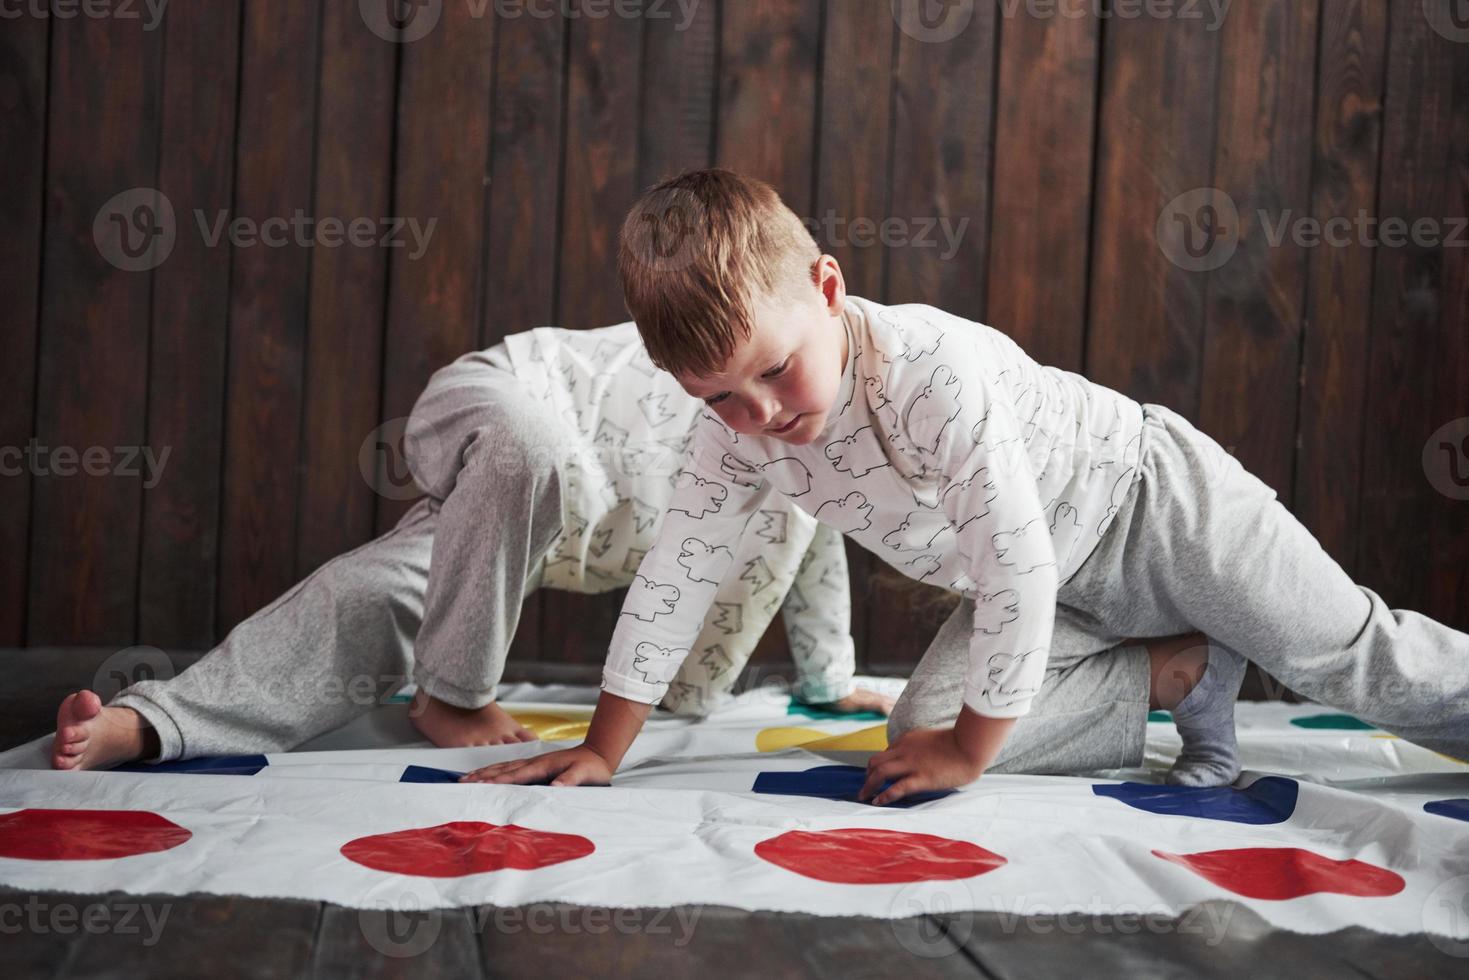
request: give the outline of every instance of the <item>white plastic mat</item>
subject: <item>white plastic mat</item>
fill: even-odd
[[[1145,767],[1077,777],[987,775],[962,791],[905,808],[877,808],[851,801],[865,757],[885,743],[881,719],[814,718],[784,697],[753,691],[705,722],[653,718],[611,788],[504,787],[450,782],[456,772],[576,742],[590,716],[593,688],[521,685],[502,688],[501,702],[553,743],[438,750],[416,739],[401,698],[294,752],[191,762],[186,772],[55,772],[45,769],[49,738],[0,753],[0,882],[17,887],[75,892],[203,893],[324,900],[359,908],[434,908],[560,901],[592,906],[641,907],[705,904],[834,915],[906,916],[928,911],[988,910],[1023,915],[1079,911],[1179,915],[1212,899],[1243,903],[1276,926],[1314,934],[1354,925],[1394,934],[1425,932],[1469,940],[1469,765],[1389,736],[1320,706],[1242,703],[1237,712],[1245,773],[1234,788],[1195,790],[1159,785],[1179,743],[1171,721],[1150,721]]]

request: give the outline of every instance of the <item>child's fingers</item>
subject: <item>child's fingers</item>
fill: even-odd
[[[467,781],[492,782],[506,778],[517,778],[521,776],[521,771],[534,763],[542,761],[539,758],[530,760],[512,760],[505,762],[492,764],[473,771],[464,777]]]
[[[924,782],[918,774],[912,774],[900,780],[879,795],[872,801],[874,805],[885,805],[900,800],[909,795],[921,791],[926,788]]]
[[[899,759],[893,758],[875,765],[870,762],[866,780],[858,796],[859,801],[865,800],[880,789],[891,779],[907,775],[909,768]]]
[[[588,767],[579,764],[575,764],[569,767],[549,784],[555,787],[569,787],[580,786],[590,782],[599,782],[600,780],[593,779],[593,773],[589,771]]]
[[[501,784],[510,783],[525,784],[543,781],[564,771],[568,766],[538,759],[526,762],[519,767],[491,777],[488,782]]]

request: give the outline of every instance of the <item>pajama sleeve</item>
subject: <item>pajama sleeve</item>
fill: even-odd
[[[817,529],[782,608],[782,614],[792,655],[797,669],[797,681],[793,692],[798,700],[810,704],[828,703],[845,697],[854,691],[855,655],[850,629],[851,613],[850,589],[844,541],[840,533],[828,525],[817,523]]]
[[[982,717],[1013,718],[1025,715],[1041,686],[1052,637],[1058,585],[1058,570],[1051,534],[1011,399],[999,381],[987,379],[971,349],[954,344],[949,357],[924,358],[915,364],[898,362],[908,373],[898,423],[924,471],[939,473],[940,503],[954,530],[956,550],[976,597],[963,703]]]
[[[730,447],[723,442],[721,425],[706,414],[695,424],[685,463],[652,548],[646,553],[630,586],[612,638],[603,675],[602,689],[636,702],[657,703],[662,697],[699,634],[724,581],[739,572],[732,568],[734,551],[751,514],[772,491],[768,484],[747,474],[732,478]]]

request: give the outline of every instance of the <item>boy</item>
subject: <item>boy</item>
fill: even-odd
[[[511,336],[490,350],[466,354],[434,375],[412,412],[404,439],[407,466],[426,495],[385,535],[325,564],[266,608],[239,624],[222,644],[174,680],[134,682],[105,707],[91,690],[71,694],[59,708],[52,760],[54,768],[103,768],[139,758],[152,763],[187,757],[286,750],[373,707],[378,697],[345,694],[411,676],[419,687],[409,717],[435,746],[498,744],[535,738],[494,702],[495,694],[525,595],[539,585],[592,594],[633,584],[638,561],[650,546],[679,478],[679,456],[700,406],[650,362],[631,322],[587,332],[542,328]],[[773,498],[732,546],[740,565],[719,587],[691,657],[681,666],[647,646],[632,652],[631,670],[671,688],[663,705],[682,714],[705,715],[724,699],[781,603],[798,671],[796,697],[843,711],[888,710],[891,700],[855,687],[843,542],[797,509]]]
[[[1469,637],[1418,614],[1388,609],[1374,592],[1355,585],[1265,487],[1205,435],[1164,406],[1143,405],[1072,373],[1038,365],[1001,332],[928,306],[885,307],[847,294],[839,268],[767,185],[718,170],[688,173],[651,189],[624,223],[618,262],[625,296],[651,357],[710,407],[694,428],[684,483],[638,575],[679,595],[660,617],[622,616],[613,638],[596,716],[582,747],[471,772],[468,781],[581,783],[608,781],[661,689],[628,669],[637,645],[687,648],[715,585],[731,565],[723,551],[752,511],[780,495],[857,540],[908,576],[960,593],[965,600],[925,655],[888,723],[892,746],[872,758],[861,798],[884,804],[916,792],[964,785],[987,771],[1070,771],[1140,763],[1147,708],[1170,707],[1184,745],[1166,781],[1191,786],[1226,786],[1239,775],[1232,711],[1248,656],[1293,688],[1440,752],[1469,756]],[[697,540],[711,557],[694,578],[676,560],[684,540]],[[1165,643],[1116,645],[1128,637],[1180,635]]]

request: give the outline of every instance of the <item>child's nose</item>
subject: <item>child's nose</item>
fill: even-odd
[[[748,413],[753,426],[762,429],[768,427],[778,414],[778,408],[773,400],[765,399],[752,400]]]

